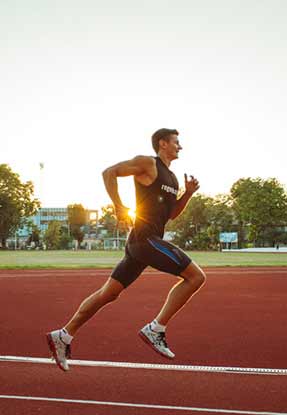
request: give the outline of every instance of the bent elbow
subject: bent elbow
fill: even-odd
[[[108,168],[102,171],[102,177],[105,178],[107,176],[109,168],[108,170]]]
[[[102,172],[102,174],[103,180],[106,181],[112,177],[116,177],[116,173],[114,169],[115,168],[110,167],[106,169]]]
[[[113,170],[109,167],[110,168],[106,168],[102,173],[103,178],[104,178],[108,177],[111,173],[111,170]]]

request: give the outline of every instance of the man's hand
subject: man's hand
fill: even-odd
[[[184,174],[185,184],[185,190],[187,194],[191,196],[194,193],[200,188],[199,183],[197,179],[190,175],[190,179],[189,180],[187,174]]]
[[[133,222],[131,217],[130,217],[128,213],[130,209],[122,205],[115,207],[115,212],[117,220],[117,226],[119,230],[124,231],[129,231],[130,227],[134,226],[133,225]]]

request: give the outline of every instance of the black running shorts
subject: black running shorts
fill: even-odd
[[[125,287],[129,286],[132,282],[136,280],[146,267],[150,266],[158,270],[178,276],[180,276],[183,270],[191,263],[191,259],[179,248],[172,244],[158,237],[153,236],[143,241],[139,241],[130,243],[128,242],[125,249],[125,256],[113,271],[111,277],[121,283]]]

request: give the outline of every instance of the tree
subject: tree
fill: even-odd
[[[49,222],[48,228],[45,233],[43,238],[45,243],[46,244],[48,249],[68,249],[72,241],[71,237],[68,232],[68,230],[65,225],[64,227],[60,221],[53,221]]]
[[[68,219],[70,232],[74,239],[78,241],[78,247],[82,241],[84,237],[84,233],[81,228],[83,226],[87,223],[87,213],[84,207],[80,204],[70,204],[72,205],[68,205]]]
[[[59,249],[60,245],[61,235],[61,223],[58,221],[50,221],[48,227],[44,235],[44,241],[47,246],[48,249]]]
[[[21,182],[19,174],[15,173],[7,164],[1,164],[0,167],[0,239],[2,248],[6,248],[6,239],[10,236],[25,222],[26,218],[32,216],[40,206],[39,200],[33,198],[34,188],[33,184],[30,180],[25,183]]]
[[[107,230],[107,236],[110,237],[114,237],[117,223],[114,206],[111,204],[104,206],[101,209],[101,215],[99,219],[99,224],[103,226],[103,228]]]
[[[127,236],[127,232],[124,230],[120,230],[117,226],[117,218],[116,218],[114,205],[110,204],[107,205],[102,207],[101,210],[101,215],[99,219],[99,223],[106,231],[107,229],[107,237],[115,238],[118,236],[124,238]]]
[[[219,241],[219,233],[223,231],[232,231],[236,230],[234,222],[234,216],[229,195],[218,195],[214,198],[208,197],[201,194],[198,194],[192,197],[188,205],[182,214],[168,225],[166,230],[175,232],[174,242],[183,248],[202,249],[217,249]]]
[[[61,226],[60,233],[59,249],[68,249],[71,247],[72,243],[72,238],[69,234],[69,232],[66,226]]]
[[[212,199],[211,198],[208,204],[208,210],[207,214],[208,222],[207,234],[210,240],[210,247],[213,249],[217,249],[219,241],[219,236],[220,232],[230,232],[236,230],[234,218],[234,213],[232,209],[231,204],[230,195],[221,194]]]
[[[28,224],[30,228],[30,232],[29,236],[27,240],[27,244],[30,245],[33,243],[35,247],[36,247],[40,245],[40,229],[33,223],[28,223]]]
[[[286,226],[287,222],[287,195],[283,187],[274,177],[266,180],[259,178],[254,179],[250,178],[242,178],[233,184],[231,189],[232,205],[240,226],[248,229],[247,234],[248,241],[263,247],[265,243],[274,244],[276,238],[278,233],[278,228]]]
[[[199,238],[195,238],[197,234],[201,232],[202,229],[205,229],[208,224],[208,208],[211,198],[205,196],[200,194],[196,194],[198,195],[193,196],[182,214],[180,215],[174,220],[168,223],[166,230],[169,231],[175,232],[174,243],[178,245],[182,248],[186,248],[190,247],[197,248],[197,239],[200,246],[200,249],[202,249],[203,242]],[[206,241],[206,238],[203,239]]]

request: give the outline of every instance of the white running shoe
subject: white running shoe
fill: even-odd
[[[156,332],[152,330],[150,324],[148,324],[142,328],[138,333],[142,340],[146,342],[149,345],[157,352],[163,356],[167,358],[172,359],[176,356],[175,355],[168,347],[166,340],[165,333],[163,332]]]
[[[56,330],[52,332],[51,332],[46,335],[49,348],[59,368],[63,370],[64,371],[68,371],[69,369],[67,359],[71,357],[71,347],[65,343],[64,342],[61,337],[61,330]]]

